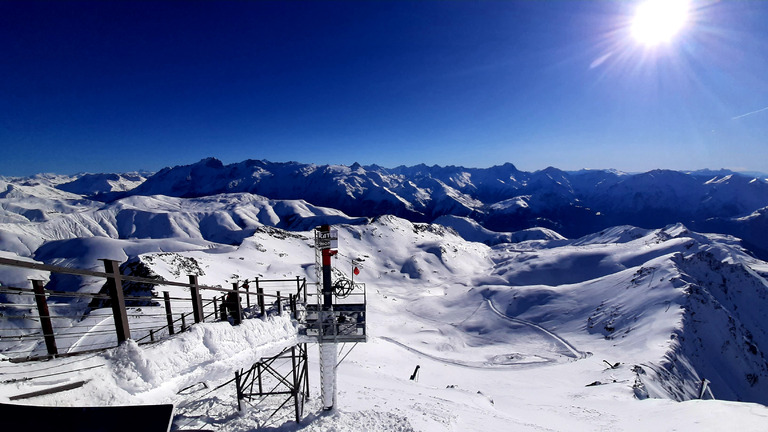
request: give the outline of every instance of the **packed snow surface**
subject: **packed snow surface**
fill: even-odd
[[[287,430],[326,431],[434,431],[508,429],[525,431],[622,430],[763,430],[768,416],[765,396],[768,379],[761,347],[768,346],[762,311],[766,309],[765,263],[750,256],[730,237],[692,233],[680,224],[654,231],[621,226],[571,241],[555,235],[536,235],[533,239],[494,246],[468,241],[444,226],[412,223],[389,215],[367,224],[338,226],[340,238],[336,270],[350,275],[353,258],[362,271],[355,279],[368,287],[369,342],[356,346],[338,367],[338,401],[336,411],[323,412],[319,403],[318,346],[310,341],[310,397],[301,424],[295,424],[291,408],[267,418],[278,402],[266,400],[238,412],[233,383],[217,388],[233,378],[234,371],[298,342],[297,323],[287,315],[249,320],[236,328],[225,322],[194,325],[191,330],[150,346],[139,346],[132,341],[102,353],[30,363],[0,363],[0,399],[68,382],[87,381],[78,389],[30,399],[25,403],[61,406],[173,403],[177,406],[174,428],[211,428],[218,431]],[[314,278],[312,232],[287,232],[274,228],[257,230],[238,246],[194,242],[108,239],[104,242],[78,244],[96,254],[137,256],[157,274],[169,279],[183,277],[182,262],[158,247],[174,246],[174,255],[195,260],[206,283],[259,276]],[[709,378],[714,396],[730,400],[697,400],[701,378]],[[70,257],[63,245],[50,256]],[[408,379],[418,364],[416,380]]]
[[[130,175],[37,176],[29,179],[0,179],[0,257],[94,270],[103,270],[102,258],[131,263],[125,272],[140,271],[171,281],[195,274],[203,285],[222,286],[254,277],[315,280],[314,226],[330,222],[339,230],[339,253],[334,260],[334,277],[351,277],[353,265],[361,269],[354,282],[367,284],[367,344],[339,346],[338,401],[335,411],[321,411],[317,344],[299,333],[301,325],[287,314],[249,320],[236,327],[226,322],[195,324],[190,330],[147,346],[131,341],[102,352],[19,364],[8,359],[46,353],[42,340],[5,337],[39,330],[39,323],[23,316],[34,313],[34,305],[7,294],[0,299],[0,402],[60,406],[86,406],[175,403],[174,429],[318,431],[461,431],[510,430],[531,431],[764,430],[768,416],[768,321],[768,265],[746,249],[737,237],[699,233],[680,223],[652,229],[625,225],[598,228],[589,234],[569,239],[552,229],[557,214],[573,217],[573,224],[602,218],[595,209],[631,215],[636,206],[647,212],[656,195],[665,198],[655,211],[686,202],[708,211],[730,203],[738,211],[705,222],[763,243],[765,184],[726,173],[693,174],[658,171],[633,176],[605,171],[566,173],[553,168],[526,174],[509,165],[482,170],[422,166],[396,169],[248,162],[226,167],[212,159],[195,165],[164,170],[154,176]],[[298,425],[290,408],[271,415],[280,402],[268,398],[237,409],[233,373],[301,341],[309,342],[311,398]],[[89,329],[83,337],[59,340],[61,352],[115,340],[109,319],[86,301],[65,298],[52,301],[57,331],[65,335],[72,329]],[[48,289],[95,294],[104,288],[103,280],[0,266],[0,285],[28,287],[30,279],[46,281]],[[436,224],[417,223],[391,214],[372,218],[351,216],[310,193],[331,178],[343,199],[378,214],[393,209],[402,215],[420,215]],[[75,382],[85,383],[73,390],[11,402],[13,396]],[[509,232],[496,228],[520,214],[542,222],[538,227]],[[147,323],[163,307],[149,305],[131,309],[132,319]],[[749,202],[734,202],[727,192],[744,189]],[[704,378],[716,399],[699,400]],[[189,295],[180,288],[165,287],[175,296]],[[215,195],[201,193],[213,184]]]

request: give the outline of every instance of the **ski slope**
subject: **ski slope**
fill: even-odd
[[[355,347],[338,368],[338,402],[336,412],[321,412],[316,344],[310,346],[310,384],[313,392],[301,424],[293,424],[290,409],[267,419],[273,401],[264,401],[237,413],[233,385],[220,386],[233,378],[233,372],[298,341],[296,325],[287,315],[233,327],[226,323],[197,324],[190,331],[146,347],[130,342],[100,354],[23,364],[0,363],[0,401],[7,402],[11,396],[66,383],[86,381],[81,388],[27,400],[40,405],[110,405],[171,402],[177,405],[174,427],[239,432],[258,430],[478,431],[496,429],[530,431],[765,430],[768,374],[761,347],[768,346],[765,318],[768,264],[751,256],[733,237],[696,233],[679,224],[653,230],[619,226],[573,240],[549,234],[494,246],[464,239],[453,229],[437,224],[417,224],[392,216],[339,225],[339,253],[334,262],[336,273],[351,276],[353,258],[361,271],[354,281],[367,284],[369,342]],[[46,240],[34,259],[95,269],[98,257],[139,260],[156,275],[177,281],[192,267],[201,270],[200,283],[214,285],[255,277],[314,278],[313,233],[255,225],[236,245],[196,237],[173,237],[158,239],[100,237]],[[106,320],[86,317],[93,333],[71,345],[94,343]],[[695,400],[702,378],[710,379],[715,400]],[[20,284],[31,275],[0,268],[2,280]],[[74,289],[95,292],[101,285],[79,279]],[[71,311],[83,310],[84,305],[74,302]],[[418,364],[417,379],[409,379]],[[148,316],[153,307],[141,307]]]

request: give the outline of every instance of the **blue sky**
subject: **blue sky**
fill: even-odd
[[[0,0],[0,175],[153,170],[214,156],[227,163],[250,159],[319,163],[399,165],[431,164],[485,167],[510,162],[524,170],[602,168],[626,170],[724,168],[768,172],[768,96],[768,1],[693,2],[687,26],[669,43],[646,48],[629,35],[629,25],[638,2],[584,1],[546,1],[224,2],[12,2]]]

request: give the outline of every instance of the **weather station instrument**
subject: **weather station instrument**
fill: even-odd
[[[354,283],[354,276],[348,278],[342,272],[332,267],[332,258],[338,254],[338,231],[326,224],[315,228],[316,275],[317,283],[316,302],[307,301],[307,335],[317,337],[320,351],[321,395],[324,410],[334,409],[336,402],[336,370],[339,364],[338,357],[339,344],[352,343],[367,342],[366,325],[366,295],[365,284]],[[358,269],[354,266],[353,275],[358,273]]]

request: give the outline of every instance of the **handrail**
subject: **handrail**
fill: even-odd
[[[5,258],[0,257],[0,265],[6,265],[16,267],[27,268],[37,270],[48,271],[54,273],[68,274],[84,276],[90,276],[102,278],[110,278],[114,276],[110,273],[102,272],[43,264]],[[119,276],[121,281],[142,283],[156,285],[163,285],[183,287],[190,287],[192,284],[161,279],[154,279],[120,274]],[[225,292],[229,292],[230,290],[218,287],[198,285],[199,288]]]
[[[73,291],[53,291],[44,288],[44,281],[32,280],[33,289],[0,285],[0,295],[23,295],[35,297],[38,314],[34,316],[25,314],[19,317],[5,315],[6,318],[32,318],[39,321],[44,331],[37,337],[45,339],[48,357],[65,355],[58,353],[54,337],[67,338],[72,335],[55,333],[52,328],[51,319],[66,318],[65,316],[52,316],[48,311],[47,298],[52,297],[77,297],[112,301],[112,313],[105,316],[114,316],[114,328],[117,333],[118,343],[132,337],[127,318],[136,316],[128,311],[131,306],[125,305],[126,301],[134,301],[148,302],[150,307],[161,307],[165,301],[165,315],[168,319],[167,325],[160,327],[142,327],[132,329],[150,332],[135,341],[140,342],[148,338],[154,341],[155,333],[175,334],[174,325],[181,320],[182,332],[197,322],[204,322],[212,316],[218,316],[218,306],[211,312],[206,313],[205,308],[216,303],[217,299],[224,301],[223,296],[217,296],[202,298],[201,291],[207,290],[219,293],[236,293],[240,296],[244,294],[250,306],[250,296],[255,296],[264,317],[264,299],[269,298],[277,299],[278,311],[282,311],[282,303],[287,300],[295,313],[295,299],[306,286],[306,278],[284,279],[265,279],[255,278],[257,291],[244,290],[235,283],[232,289],[197,284],[197,277],[191,275],[189,283],[153,278],[140,277],[120,274],[118,261],[104,260],[106,272],[57,266],[0,257],[0,265],[44,271],[55,273],[95,277],[105,279],[109,293],[85,293]],[[166,290],[164,296],[124,296],[124,282],[131,282],[157,286],[171,286],[189,288],[193,298],[170,297]],[[297,295],[286,296],[264,292],[264,285],[274,283],[295,284]],[[174,320],[172,316],[178,314],[171,311],[170,300],[187,302],[192,311],[181,305],[181,315]],[[0,303],[3,307],[21,307],[20,303]],[[28,308],[35,305],[23,303]],[[155,315],[156,319],[164,315]],[[32,333],[24,337],[33,337]],[[187,323],[189,317],[193,318]]]

